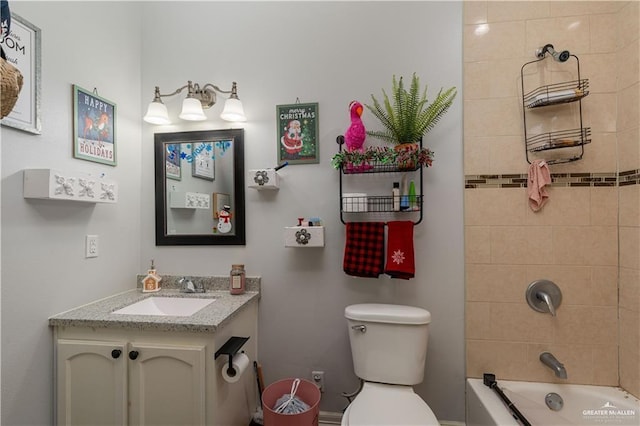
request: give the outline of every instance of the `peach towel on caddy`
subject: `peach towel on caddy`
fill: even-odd
[[[527,188],[529,207],[535,212],[539,211],[547,201],[549,196],[546,190],[545,186],[551,184],[551,178],[549,169],[545,160],[535,160],[529,165]]]

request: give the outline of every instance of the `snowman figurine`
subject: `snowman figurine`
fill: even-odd
[[[217,230],[221,233],[225,234],[231,232],[232,226],[230,219],[231,218],[230,207],[229,205],[224,205],[222,210],[218,213],[219,219],[217,226]]]

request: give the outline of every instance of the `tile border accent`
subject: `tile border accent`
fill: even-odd
[[[640,184],[640,169],[627,170],[629,171],[606,173],[590,173],[586,172],[574,173],[551,173],[552,182],[551,187],[610,187]],[[493,188],[527,188],[528,174],[482,174],[480,175],[465,175],[465,189]]]
[[[619,173],[618,182],[618,186],[625,186],[629,185],[640,184],[640,169],[633,169],[635,170],[630,170]]]

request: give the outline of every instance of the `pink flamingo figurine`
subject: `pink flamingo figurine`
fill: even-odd
[[[364,148],[363,148],[366,136],[366,131],[361,118],[363,111],[363,105],[357,101],[353,100],[349,105],[350,117],[351,123],[344,135],[347,151],[351,152],[356,151],[364,153]],[[353,171],[357,170],[362,171],[367,170],[372,168],[372,166],[367,164],[363,164],[358,166],[348,165],[347,168]]]

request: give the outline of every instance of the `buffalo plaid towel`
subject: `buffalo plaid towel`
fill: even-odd
[[[384,272],[384,222],[348,222],[346,225],[346,240],[343,265],[344,272],[349,275],[361,277],[377,277]]]
[[[388,227],[388,233],[387,252],[385,273],[393,278],[409,279],[414,277],[415,271],[414,247],[413,240],[414,223],[411,221],[393,221],[387,223]]]

